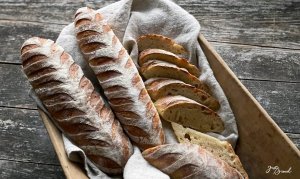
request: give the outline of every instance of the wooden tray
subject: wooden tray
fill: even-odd
[[[294,179],[300,176],[300,152],[296,147],[249,92],[245,87],[238,79],[226,64],[223,59],[219,56],[203,35],[199,35],[199,42],[208,60],[216,78],[225,92],[237,121],[239,133],[239,139],[237,144],[236,151],[240,158],[250,178],[270,178]],[[83,179],[88,178],[81,167],[77,164],[69,161],[64,150],[61,133],[57,129],[42,111],[39,111],[45,125],[61,165],[66,177],[72,179]],[[278,173],[276,169],[272,169],[268,172],[268,167],[277,167],[282,171],[289,171],[289,173]]]

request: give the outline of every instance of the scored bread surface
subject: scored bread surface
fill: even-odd
[[[188,73],[190,73],[195,76],[198,77],[200,76],[200,71],[197,67],[190,63],[189,63],[187,59],[181,58],[179,57],[175,54],[171,52],[166,51],[161,49],[146,49],[139,54],[138,64],[141,66],[145,63],[150,60],[158,60],[168,62],[174,64],[179,67],[182,68],[184,68],[190,72]]]
[[[159,116],[151,99],[146,90],[143,82],[133,61],[119,40],[106,22],[101,14],[89,8],[81,8],[76,12],[75,19],[75,23],[77,38],[80,48],[84,56],[95,73],[113,110],[120,121],[125,131],[129,136],[133,142],[137,144],[142,150],[151,147],[165,143],[164,142],[164,135],[161,122]]]
[[[211,93],[207,85],[201,82],[198,78],[191,74],[185,69],[177,66],[173,64],[167,62],[156,60],[150,60],[142,66],[141,65],[140,71],[143,76],[147,79],[159,77],[164,78],[176,79],[184,82],[202,90],[206,91],[207,93]]]
[[[180,124],[184,126],[192,128],[202,132],[214,132],[221,133],[224,129],[224,124],[220,117],[214,111],[203,105],[198,103],[195,101],[182,96],[167,96],[156,100],[155,105],[159,113],[162,117],[164,119],[171,122],[175,122]]]
[[[177,54],[183,54],[187,53],[186,49],[182,46],[176,43],[175,41],[170,38],[166,37],[162,35],[154,34],[147,34],[139,37],[137,41],[138,47],[139,52],[140,52],[147,49],[162,49]]]
[[[177,138],[180,143],[190,143],[198,145],[207,150],[224,161],[232,167],[236,169],[242,174],[245,179],[249,178],[246,172],[243,167],[241,162],[239,158],[235,153],[231,145],[231,144],[226,141],[222,141],[218,139],[192,129],[183,127],[182,125],[175,123],[172,122],[172,127]]]
[[[54,120],[54,122],[72,142],[82,149],[90,160],[103,171],[110,174],[117,174],[121,173],[127,161],[133,152],[132,146],[126,135],[124,134],[120,124],[115,118],[113,113],[110,108],[106,107],[102,98],[94,89],[93,85],[84,75],[80,67],[75,63],[70,55],[64,51],[62,47],[55,44],[52,40],[48,40],[35,37],[27,40],[23,45],[21,51],[21,56],[23,69],[35,91]]]
[[[193,86],[178,80],[165,78],[151,78],[144,82],[146,83],[145,84],[146,88],[151,97],[154,101],[158,100],[160,98],[170,95],[174,96],[175,95],[180,95],[196,101],[197,102],[204,105],[213,110],[216,111],[220,108],[220,105],[218,101],[213,97],[204,91]]]
[[[239,172],[235,169],[229,166],[226,162],[216,157],[211,153],[199,146],[192,144],[165,144],[167,145],[162,145],[145,150],[142,154],[145,159],[152,165],[167,174],[173,179],[203,179],[201,178],[210,179],[241,179],[243,178]]]

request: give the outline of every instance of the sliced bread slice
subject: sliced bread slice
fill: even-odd
[[[170,52],[160,49],[146,49],[140,53],[138,61],[139,65],[141,66],[145,63],[150,60],[158,60],[168,62],[176,65],[181,68],[184,68],[190,72],[188,73],[190,73],[195,76],[198,77],[200,76],[200,70],[194,65],[190,63],[189,63],[187,59],[181,58],[174,54],[175,53]]]
[[[149,78],[145,83],[146,88],[151,97],[154,101],[158,100],[160,98],[170,95],[174,96],[176,95],[180,95],[196,101],[197,102],[204,105],[213,110],[216,111],[220,108],[220,105],[218,101],[213,97],[204,91],[193,86],[178,80],[165,78]]]
[[[185,97],[181,96],[167,96],[157,100],[155,103],[156,108],[163,119],[171,122],[175,122],[184,126],[189,127],[202,132],[214,132],[221,133],[224,129],[224,124],[220,117],[214,111],[203,105],[198,103],[195,101]]]
[[[218,157],[224,161],[232,167],[238,170],[242,175],[245,179],[249,178],[239,158],[235,153],[231,145],[231,144],[226,141],[222,141],[218,139],[192,129],[183,127],[182,125],[174,123],[172,123],[172,127],[180,143],[189,143],[196,144],[204,148],[209,151],[214,155]]]
[[[186,69],[182,68],[180,68],[177,66],[173,64],[166,62],[155,60],[150,60],[141,67],[140,70],[141,74],[147,79],[158,77],[168,78],[175,79],[182,81],[188,84],[192,85],[209,93],[210,93],[210,91],[207,85],[203,83],[197,78],[189,73]]]
[[[146,49],[151,49],[155,48],[157,49],[161,49],[172,52],[176,54],[183,54],[187,53],[186,49],[182,46],[178,44],[173,40],[170,38],[166,37],[162,35],[154,34],[145,34],[147,35],[140,36],[137,41],[139,52],[140,52]]]

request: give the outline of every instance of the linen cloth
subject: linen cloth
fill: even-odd
[[[122,0],[98,10],[97,11],[104,15],[105,20],[107,21],[125,47],[137,66],[138,49],[136,39],[142,35],[152,33],[164,35],[173,39],[187,49],[188,53],[186,56],[190,62],[200,68],[202,73],[199,78],[209,86],[214,96],[220,103],[221,107],[217,113],[222,119],[225,125],[225,129],[221,134],[211,133],[207,134],[229,142],[234,146],[238,137],[238,133],[235,119],[226,97],[223,91],[215,78],[206,58],[205,57],[197,40],[200,32],[200,24],[193,16],[177,5],[173,2],[168,0]],[[167,179],[170,177],[153,167],[144,160],[139,149],[134,146],[134,153],[130,158],[127,163],[124,170],[123,176],[117,176],[113,178],[138,179],[142,178],[145,179]],[[64,48],[73,58],[75,62],[81,66],[85,74],[92,82],[96,89],[101,89],[96,77],[84,59],[77,44],[75,32],[74,23],[71,23],[62,30],[56,42]],[[86,170],[89,177],[94,179],[103,178],[111,178],[102,172],[91,162],[87,159],[84,153],[81,149],[74,145],[63,135],[63,139],[67,155],[71,161],[83,162]],[[166,143],[176,143],[177,141],[169,123],[162,120],[166,136]],[[51,117],[41,102],[31,89],[31,95],[37,103],[37,105]]]

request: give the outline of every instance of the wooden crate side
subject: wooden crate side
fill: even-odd
[[[43,121],[48,132],[48,134],[52,143],[62,168],[67,179],[88,179],[88,178],[83,169],[83,167],[76,163],[69,160],[65,151],[62,137],[61,133],[43,111],[39,109],[40,110],[38,110]]]
[[[239,136],[238,144],[236,150],[244,166],[248,173],[250,178],[297,178],[300,174],[300,152],[283,131],[278,126],[238,79],[223,60],[204,37],[203,35],[199,35],[199,41],[202,49],[207,58],[216,78],[223,89],[228,99],[237,121]],[[272,170],[268,173],[266,173],[269,166],[273,167],[278,166],[282,170],[288,170],[291,166],[291,173],[282,173],[274,176],[274,170]]]

